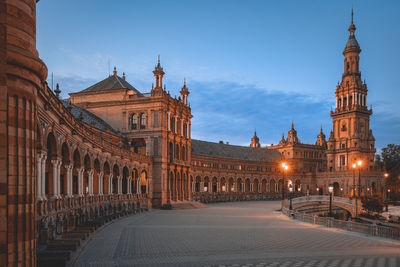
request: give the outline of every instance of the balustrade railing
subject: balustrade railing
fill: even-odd
[[[315,215],[307,214],[303,212],[298,212],[290,210],[283,206],[282,209],[282,213],[294,219],[305,222],[319,225],[329,227],[366,234],[369,235],[376,236],[398,240],[400,240],[400,228],[396,227],[381,225],[374,223],[361,223],[357,222],[340,220],[329,217],[322,217]]]

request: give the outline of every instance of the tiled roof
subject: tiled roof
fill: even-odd
[[[132,90],[137,94],[141,94],[140,92],[125,80],[117,75],[110,75],[110,76],[103,80],[81,91],[80,92],[80,93],[85,92],[92,92],[103,91],[121,89],[127,89]]]
[[[68,108],[69,107],[71,107],[71,113],[74,117],[78,119],[81,117],[83,118],[83,121],[89,125],[93,125],[94,122],[95,124],[95,128],[96,128],[102,131],[108,132],[113,134],[117,134],[117,131],[113,129],[110,125],[103,120],[92,113],[82,108],[77,106],[70,103],[68,99],[66,100],[62,100],[63,105]]]
[[[192,154],[197,155],[210,156],[222,158],[229,158],[242,160],[259,161],[274,162],[278,161],[282,159],[282,155],[278,151],[273,149],[259,148],[255,148],[232,145],[225,144],[221,143],[215,143],[204,141],[197,140],[191,139],[191,146]]]

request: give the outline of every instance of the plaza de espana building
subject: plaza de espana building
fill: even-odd
[[[69,99],[60,99],[61,86],[52,91],[46,82],[48,71],[36,48],[36,0],[13,0],[0,3],[0,124],[0,266],[36,266],[36,254],[52,240],[74,235],[79,227],[95,222],[103,222],[124,215],[167,206],[186,201],[224,201],[281,199],[291,186],[298,195],[327,194],[328,185],[334,185],[334,195],[348,197],[382,194],[383,188],[382,171],[374,165],[375,141],[370,125],[372,110],[367,107],[367,84],[362,81],[359,69],[359,55],[361,50],[355,36],[356,28],[352,22],[349,28],[349,38],[344,50],[344,70],[341,82],[335,87],[336,107],[331,112],[333,127],[327,139],[322,129],[316,129],[316,144],[302,144],[293,125],[277,145],[262,147],[255,132],[249,147],[232,145],[222,141],[216,143],[191,139],[191,126],[192,112],[188,101],[190,92],[185,80],[178,97],[170,95],[163,85],[164,70],[159,59],[154,69],[154,84],[148,92],[141,92],[114,68],[113,74],[85,89],[81,88],[69,94]],[[283,161],[289,168],[286,172],[281,166]],[[351,166],[360,161],[361,165]]]

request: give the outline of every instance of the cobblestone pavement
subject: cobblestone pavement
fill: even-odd
[[[383,266],[400,267],[400,242],[366,236],[361,234],[325,228],[292,220],[276,211],[280,207],[280,202],[237,202],[231,203],[210,204],[207,208],[202,209],[165,211],[157,210],[123,219],[108,226],[98,233],[82,252],[74,266],[262,266],[331,267],[340,266],[379,267]]]

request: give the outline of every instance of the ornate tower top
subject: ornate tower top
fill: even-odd
[[[190,93],[187,87],[186,86],[186,78],[184,78],[184,83],[183,87],[182,87],[180,92],[183,103],[186,105],[188,104],[188,96]]]
[[[153,96],[159,96],[163,94],[162,84],[162,80],[165,73],[164,72],[162,66],[161,68],[160,60],[160,56],[158,56],[158,61],[153,72],[155,79],[155,86],[152,90],[151,92]]]
[[[251,140],[250,148],[251,147],[260,147],[259,138],[257,136],[256,131],[255,129],[254,135]]]

